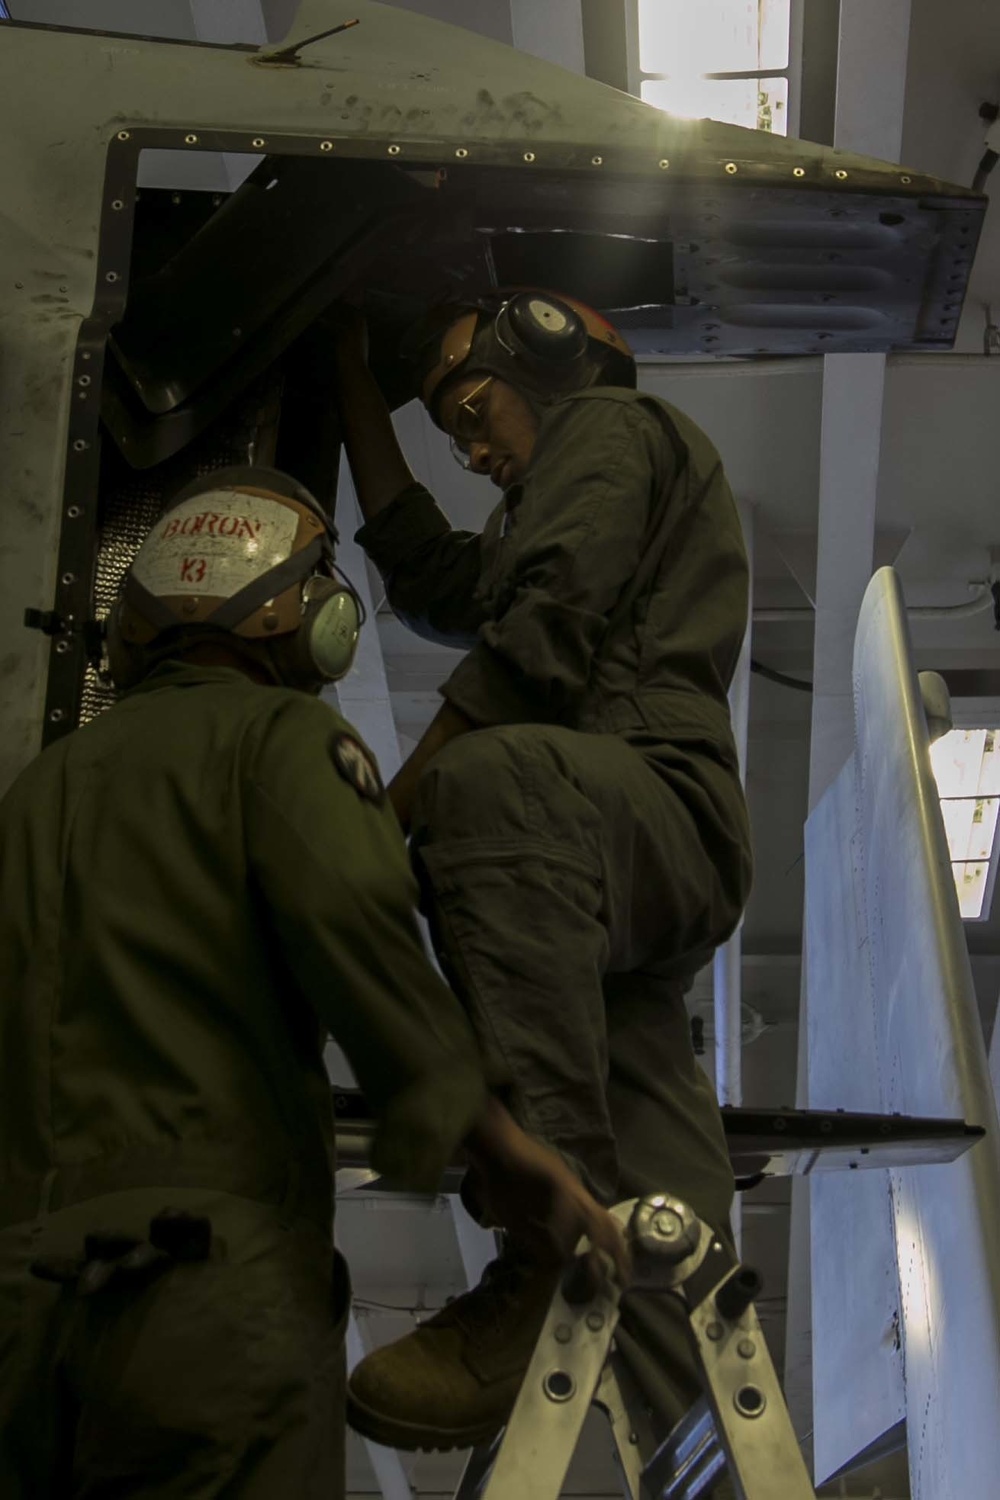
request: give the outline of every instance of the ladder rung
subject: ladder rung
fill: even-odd
[[[719,1444],[713,1416],[704,1396],[689,1411],[668,1436],[643,1471],[642,1480],[646,1493],[661,1500],[698,1500],[724,1471],[726,1466],[725,1456]]]

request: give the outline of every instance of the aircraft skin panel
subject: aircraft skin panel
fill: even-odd
[[[490,259],[484,242],[495,234],[497,255],[512,275],[526,264],[513,242],[524,230],[571,233],[585,262],[586,235],[659,242],[670,251],[661,289],[622,270],[609,252],[600,296],[617,309],[636,350],[722,354],[813,353],[841,349],[948,348],[954,338],[986,200],[896,166],[727,125],[676,120],[629,96],[493,42],[414,14],[357,0],[358,27],[302,49],[298,62],[276,64],[248,51],[1,23],[0,98],[13,150],[0,158],[1,451],[8,511],[19,518],[0,553],[0,714],[6,730],[0,752],[1,790],[46,739],[76,725],[84,670],[79,624],[90,615],[97,533],[97,488],[102,404],[114,429],[114,400],[104,391],[109,332],[123,320],[128,298],[136,174],[141,149],[231,152],[352,164],[404,176],[430,199],[439,183],[439,212],[427,212],[442,274],[464,287]],[[337,251],[326,278],[296,284],[266,336],[273,344],[226,367],[227,396],[235,396],[280,346],[349,286],[363,285],[378,241],[383,289],[404,273],[412,250],[404,235],[395,268],[373,219],[367,240]],[[167,425],[147,437],[146,461],[155,463],[197,435],[199,414],[171,399],[169,370],[150,398]],[[300,10],[293,39],[325,28],[329,8],[310,0]],[[25,606],[52,612],[50,639],[21,629]],[[174,322],[195,327],[203,311],[181,301]],[[207,365],[198,378],[211,401],[216,368]],[[490,211],[499,201],[509,213],[499,225]],[[129,430],[124,406],[115,441]]]

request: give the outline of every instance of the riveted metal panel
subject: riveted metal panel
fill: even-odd
[[[109,336],[125,313],[138,156],[141,149],[236,152],[386,165],[448,185],[449,216],[469,229],[465,251],[485,257],[482,231],[529,228],[650,238],[669,244],[674,273],[659,299],[627,321],[636,348],[728,352],[948,346],[953,338],[985,205],[983,198],[892,164],[711,122],[682,122],[590,80],[409,12],[356,0],[360,25],[277,62],[246,50],[2,24],[0,116],[17,149],[0,157],[0,353],[0,450],[7,528],[0,556],[0,789],[38,747],[40,725],[61,734],[77,723],[84,670],[78,625],[90,612],[97,538],[98,419]],[[25,606],[52,607],[69,627],[51,643],[24,633],[20,621]],[[365,278],[365,255],[352,265],[349,252],[316,294],[332,299]],[[292,32],[300,40],[329,28],[329,6],[306,0]],[[488,211],[514,180],[530,224],[491,219]],[[384,268],[388,284],[405,269],[412,249],[403,243],[396,267]],[[189,416],[180,406],[166,417],[181,426]]]

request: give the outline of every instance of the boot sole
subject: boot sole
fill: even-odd
[[[384,1446],[404,1451],[441,1452],[474,1447],[493,1440],[506,1423],[496,1422],[461,1429],[431,1428],[390,1418],[368,1407],[349,1392],[347,1396],[347,1421],[349,1426],[361,1436]]]

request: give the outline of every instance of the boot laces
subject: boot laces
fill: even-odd
[[[487,1265],[479,1284],[447,1306],[455,1321],[469,1333],[475,1333],[486,1327],[490,1332],[500,1333],[508,1323],[510,1304],[535,1268],[528,1262],[508,1252],[502,1253]]]

